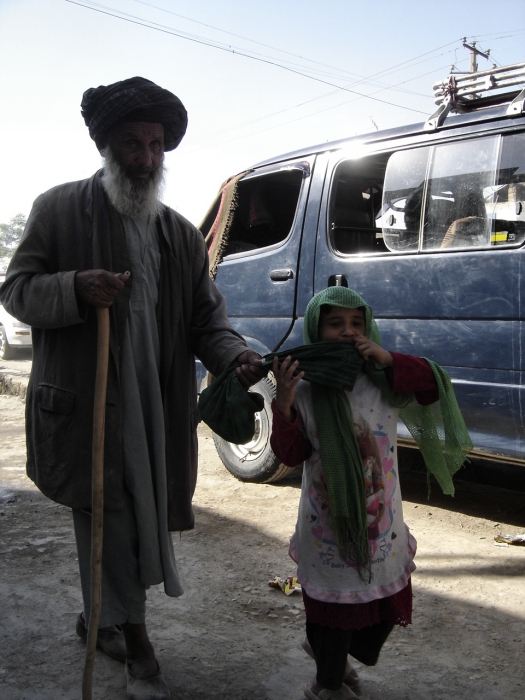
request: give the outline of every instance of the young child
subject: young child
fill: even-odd
[[[412,603],[411,579],[417,543],[404,523],[397,465],[397,424],[400,406],[418,402],[426,406],[443,398],[431,364],[423,359],[388,351],[381,347],[379,333],[370,308],[356,292],[342,287],[331,287],[313,297],[305,313],[304,338],[306,344],[327,341],[353,343],[365,363],[351,391],[327,388],[303,380],[304,373],[290,355],[281,365],[274,359],[273,370],[277,383],[271,444],[276,455],[290,468],[305,462],[296,530],[290,542],[290,555],[298,565],[298,578],[302,586],[306,617],[306,637],[302,646],[316,660],[317,676],[305,689],[305,696],[311,700],[344,700],[357,697],[350,688],[358,684],[357,674],[348,661],[348,653],[364,665],[375,665],[382,647],[395,624],[405,626],[411,623]]]

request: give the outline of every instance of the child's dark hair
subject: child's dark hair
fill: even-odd
[[[324,304],[320,306],[319,313],[319,325],[320,325],[322,321],[334,307],[328,304]]]

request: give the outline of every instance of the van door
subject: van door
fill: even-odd
[[[263,339],[258,343],[249,343],[258,351],[264,353],[277,348],[288,333],[293,323],[295,310],[299,254],[306,206],[315,157],[296,159],[256,169],[239,181],[238,200],[226,248],[215,281],[227,301],[228,313],[233,328],[249,339]]]
[[[382,334],[383,345],[392,350],[431,358],[447,369],[453,380],[458,399],[476,449],[495,455],[502,454],[522,459],[525,440],[523,425],[523,352],[524,342],[521,270],[525,262],[523,246],[525,239],[525,133],[470,138],[353,159],[334,154],[328,187],[323,200],[318,236],[315,275],[315,292],[337,282],[357,290],[372,307]]]

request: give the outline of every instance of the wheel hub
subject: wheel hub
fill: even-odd
[[[251,441],[243,445],[239,445],[230,443],[233,454],[242,462],[246,462],[256,460],[264,451],[268,442],[269,436],[269,422],[265,411],[255,413],[255,430],[254,435]]]

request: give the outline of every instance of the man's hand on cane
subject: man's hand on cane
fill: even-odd
[[[101,269],[95,269],[78,272],[75,277],[75,289],[78,299],[83,302],[90,305],[101,308],[105,308],[111,306],[116,296],[123,288],[125,283],[130,278],[130,272],[119,273],[117,274]]]

